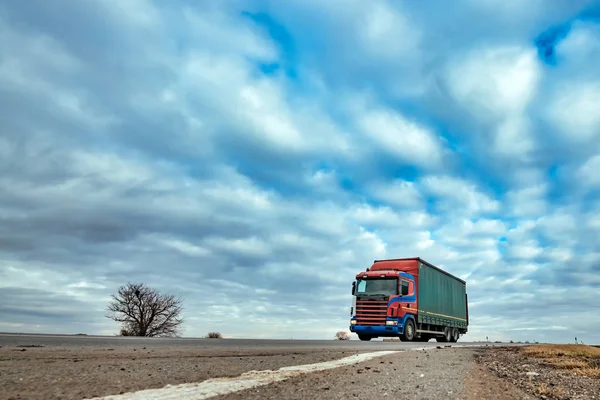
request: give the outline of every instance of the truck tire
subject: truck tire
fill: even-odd
[[[437,342],[451,342],[452,340],[452,332],[451,328],[446,327],[444,330],[443,336],[436,337]]]
[[[458,341],[459,337],[459,332],[457,328],[453,328],[452,331],[452,342],[455,343]]]
[[[361,341],[370,341],[372,338],[370,336],[366,336],[360,335],[358,336]]]
[[[416,331],[414,323],[412,319],[408,319],[405,324],[404,329],[404,331],[401,337],[402,342],[403,341],[413,341],[415,337],[416,333]]]

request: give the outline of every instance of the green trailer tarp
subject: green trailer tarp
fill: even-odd
[[[467,328],[467,320],[466,283],[458,278],[435,267],[427,263],[419,262],[418,285],[418,322],[425,324],[443,325],[452,326],[460,328]]]

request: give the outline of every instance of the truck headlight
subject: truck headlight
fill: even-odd
[[[350,323],[352,325],[356,325],[356,320],[351,320]]]
[[[392,326],[393,325],[397,325],[398,323],[398,321],[392,321],[388,320],[387,322],[386,320],[386,325]]]

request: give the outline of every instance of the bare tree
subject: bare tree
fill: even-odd
[[[168,294],[162,294],[157,290],[149,287],[142,283],[129,283],[120,287],[116,295],[112,295],[112,300],[107,309],[109,313],[106,317],[122,324],[121,336],[171,337],[180,336],[180,326],[184,322],[181,316],[182,308],[182,300]]]
[[[343,331],[339,331],[338,333],[337,331],[335,338],[338,340],[349,340],[350,338],[350,334],[347,332]]]

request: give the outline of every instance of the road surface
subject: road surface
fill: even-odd
[[[0,345],[9,347],[23,345],[41,345],[48,347],[73,348],[83,346],[90,348],[98,348],[111,347],[115,348],[142,347],[165,348],[201,347],[205,349],[218,351],[223,350],[227,351],[234,350],[277,350],[284,349],[321,350],[372,351],[396,349],[420,348],[425,346],[434,347],[441,345],[433,340],[427,343],[409,342],[386,342],[375,340],[367,342],[362,342],[358,340],[343,341],[335,340],[290,340],[226,339],[186,338],[149,338],[105,336],[22,334],[0,333]],[[458,341],[455,345],[484,346],[487,343],[479,343]]]
[[[144,389],[158,389],[168,385],[180,385],[212,382],[226,378],[225,386],[231,386],[243,374],[256,374],[250,371],[277,371],[283,367],[293,368],[314,364],[319,372],[297,374],[292,373],[279,383],[275,375],[268,376],[274,383],[212,398],[218,399],[267,398],[346,398],[354,394],[361,398],[383,394],[378,389],[385,388],[397,398],[457,398],[464,389],[463,384],[472,366],[474,348],[458,348],[464,346],[483,346],[475,343],[457,343],[448,348],[436,342],[427,343],[293,340],[200,339],[173,339],[85,336],[0,334],[0,399],[83,399],[131,393]],[[377,358],[323,371],[331,363],[342,363],[355,357],[375,357],[374,352]],[[400,380],[422,389],[408,394],[397,392]],[[444,392],[442,397],[435,395]],[[146,395],[140,398],[152,398]]]

